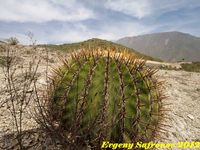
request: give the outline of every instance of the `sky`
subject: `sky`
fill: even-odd
[[[200,0],[0,0],[0,40],[12,37],[17,37],[21,43],[28,43],[29,41],[27,34],[31,32],[38,44],[42,43],[46,44],[49,43],[56,44],[77,42],[86,40],[92,38],[99,38],[114,41],[120,38],[128,36],[134,36],[153,33],[162,32],[177,31],[191,34],[195,36],[200,36]]]

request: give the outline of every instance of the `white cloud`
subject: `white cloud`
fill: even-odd
[[[176,0],[178,1],[170,0],[105,0],[105,4],[104,4],[106,8],[111,10],[118,11],[131,16],[135,17],[139,19],[146,17],[148,17],[154,15],[154,17],[160,14],[167,12],[174,11],[184,8],[188,8],[199,7],[200,5],[200,3],[195,0],[187,1],[189,0]]]
[[[72,26],[68,24],[64,24],[58,28],[55,28],[55,30],[52,30],[52,28],[45,30],[43,28],[33,27],[31,31],[34,35],[34,39],[36,39],[38,44],[43,43],[55,43],[60,44],[58,43],[76,42],[83,41],[87,39],[94,38],[94,37],[109,40],[116,40],[125,36],[132,36],[150,32],[154,29],[155,25],[154,27],[150,26],[143,25],[139,23],[135,22],[122,22],[118,23],[114,22],[108,22],[104,24],[101,24],[101,27],[97,30],[91,29],[90,25],[88,26],[83,23],[76,23],[76,24]],[[27,31],[23,33],[22,32],[16,33],[13,31],[9,33],[5,33],[4,31],[0,31],[0,33],[1,37],[8,38],[12,36],[13,36],[17,37],[20,41],[20,42],[24,44],[29,44],[28,37],[25,35]],[[123,29],[124,30],[119,30],[119,29]]]
[[[99,38],[109,40],[116,40],[125,36],[134,36],[147,33],[151,31],[155,28],[155,26],[153,27],[146,26],[135,22],[125,22],[116,24],[116,22],[110,22],[112,23],[105,24],[100,27],[99,30],[91,30],[90,27],[80,23],[75,25],[72,29],[65,27],[59,30],[56,30],[50,34],[49,33],[48,40],[49,41],[56,41],[54,42],[60,41],[61,43],[64,42],[76,42],[81,41],[92,38]],[[119,30],[119,29],[123,29],[124,30]],[[44,37],[46,37],[45,34]]]
[[[33,32],[39,43],[59,43],[83,41],[84,40],[95,37],[110,40],[116,40],[125,36],[136,36],[136,35],[162,31],[175,30],[185,31],[186,29],[195,33],[195,28],[191,29],[191,25],[197,24],[199,16],[196,12],[192,12],[192,8],[197,7],[200,3],[194,3],[195,0],[190,1],[186,0],[177,1],[171,0],[101,0],[103,1],[95,0],[19,0],[0,0],[0,36],[7,38],[11,36],[17,36],[23,43],[27,43],[25,33],[29,31]],[[162,16],[167,18],[158,19],[165,13],[171,13],[175,16],[177,15],[176,10],[183,16],[187,15],[188,16],[184,21],[182,18],[173,20],[166,15]],[[133,18],[124,17],[123,15],[117,16],[120,13],[126,14],[142,20],[131,19]],[[112,10],[111,14],[107,15],[107,9]],[[120,12],[118,14],[114,11]],[[86,21],[82,20],[90,19]]]
[[[150,14],[151,14],[150,9],[150,4],[148,0],[108,0],[107,2],[106,0],[105,6],[106,8],[117,11],[122,12],[125,14],[139,18],[139,19],[144,17]]]
[[[102,31],[98,33],[100,35],[96,35],[96,37],[109,40],[116,40],[125,36],[134,36],[147,33],[150,32],[156,28],[156,26],[148,26],[137,22],[133,22],[133,21],[131,22],[126,22],[114,23],[106,25],[103,27]]]
[[[49,37],[48,41],[54,42],[54,41],[56,42],[63,43],[70,42],[68,43],[75,42],[84,41],[84,40],[96,37],[98,31],[94,30],[96,31],[90,29],[90,27],[85,25],[81,23],[76,23],[76,24],[72,26],[74,27],[70,27],[66,25],[64,26],[59,30],[53,31],[51,35]]]
[[[86,8],[82,5],[74,0],[70,0],[66,1],[62,0],[57,1],[53,0],[0,0],[0,11],[1,9],[0,15],[0,19],[1,21],[5,21],[28,22],[41,22],[54,21],[52,20],[59,21],[78,21],[87,19],[92,18],[94,18],[94,13],[90,10]]]

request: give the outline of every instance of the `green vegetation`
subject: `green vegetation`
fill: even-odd
[[[66,135],[63,140],[66,140],[67,146],[73,149],[84,149],[84,147],[89,145],[94,149],[100,149],[101,143],[106,140],[110,141],[119,142],[152,141],[158,131],[160,118],[163,118],[162,113],[161,106],[162,95],[159,89],[159,84],[157,80],[151,76],[156,72],[146,67],[144,61],[137,60],[133,54],[127,51],[121,52],[108,49],[106,50],[94,50],[86,51],[84,50],[71,54],[71,58],[63,62],[62,66],[54,70],[55,74],[53,78],[53,87],[51,91],[50,108],[51,115],[53,120],[57,124],[56,129]]]
[[[183,63],[179,64],[181,65],[181,68],[177,68],[170,66],[160,66],[160,68],[158,69],[169,70],[176,70],[177,71],[182,70],[190,72],[200,72],[200,62],[192,62],[190,63]]]
[[[6,60],[5,56],[0,56],[0,66],[3,66],[7,63],[5,62]]]
[[[149,60],[155,60],[160,61],[162,60],[152,58],[152,57],[144,55],[138,52],[133,49],[123,46],[119,44],[104,40],[93,38],[94,39],[89,39],[89,40],[77,43],[68,44],[56,45],[38,45],[41,46],[46,46],[48,48],[55,50],[59,50],[69,52],[71,52],[75,50],[86,49],[98,49],[96,48],[106,49],[110,48],[111,49],[118,49],[123,50],[125,49],[136,54],[139,57]]]
[[[15,37],[11,37],[5,41],[10,45],[17,45],[19,42],[17,38]]]
[[[0,56],[0,67],[7,67],[8,64],[12,66],[12,65],[17,63],[23,60],[22,59],[22,58],[15,56]]]
[[[172,66],[160,66],[159,69],[164,70],[177,70],[175,71],[181,70],[181,68],[177,68]]]
[[[186,71],[193,72],[200,72],[200,62],[192,62],[191,64],[185,63],[181,64],[182,69]]]

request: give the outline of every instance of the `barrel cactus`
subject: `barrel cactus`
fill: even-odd
[[[155,70],[153,70],[147,67],[142,59],[137,59],[133,53],[125,51],[107,50],[100,50],[80,50],[82,51],[72,53],[68,59],[64,60],[62,65],[54,70],[54,74],[52,78],[51,95],[49,99],[50,103],[51,116],[56,125],[57,128],[62,129],[62,136],[65,141],[67,146],[71,148],[78,149],[89,147],[92,149],[100,149],[101,145],[103,141],[118,142],[126,142],[149,141],[153,140],[160,127],[160,120],[162,117],[162,98],[159,83],[154,77]]]

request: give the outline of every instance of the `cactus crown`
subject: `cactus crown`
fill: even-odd
[[[53,78],[53,88],[51,88],[51,104],[52,116],[57,123],[67,134],[66,139],[69,143],[74,143],[74,145],[89,145],[96,149],[101,145],[102,141],[107,140],[114,142],[123,142],[148,141],[153,139],[158,129],[161,113],[160,114],[162,96],[159,87],[158,81],[151,76],[156,72],[145,65],[145,61],[136,58],[134,54],[124,51],[122,52],[114,50],[82,50],[82,51],[72,53],[70,58],[63,61],[63,65],[54,70],[55,74]]]

